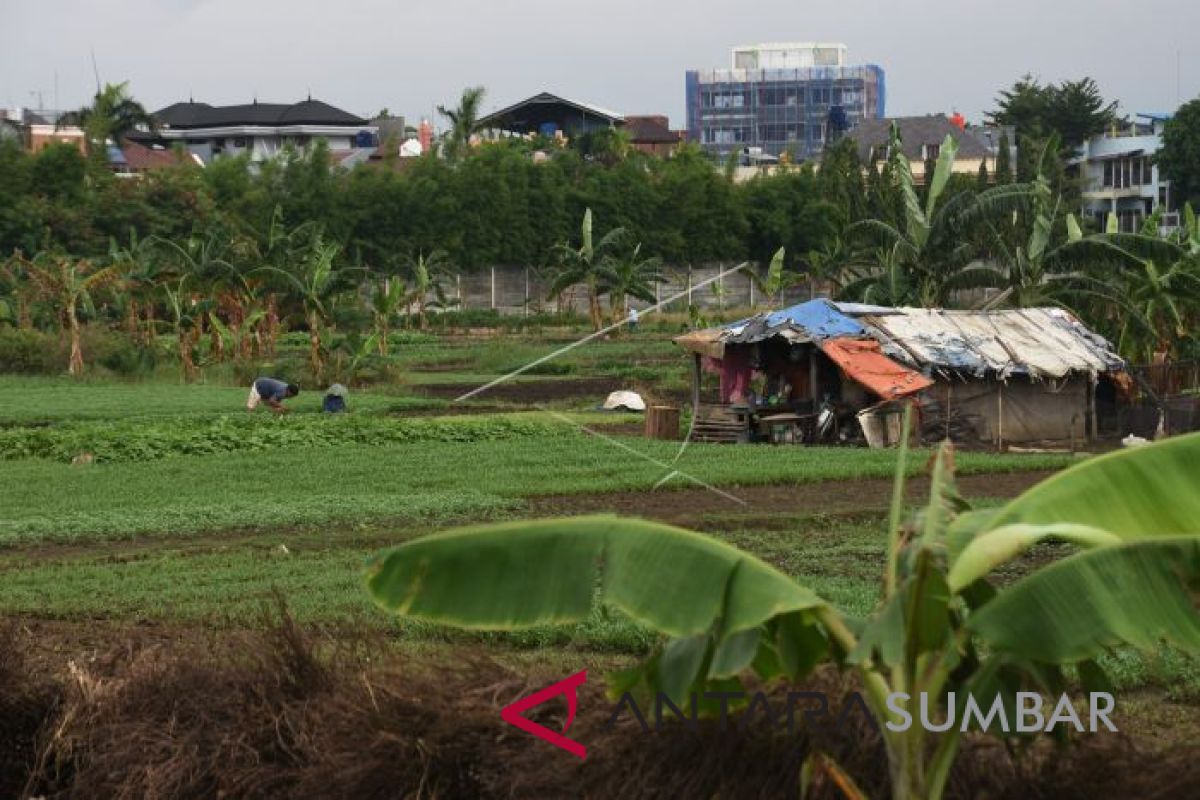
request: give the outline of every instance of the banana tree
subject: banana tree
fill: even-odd
[[[393,322],[402,309],[408,291],[406,283],[398,277],[388,277],[383,279],[372,290],[370,301],[374,325],[374,335],[380,356],[387,356],[389,349],[389,337]]]
[[[0,266],[0,295],[3,299],[3,318],[16,327],[27,330],[33,328],[33,308],[37,298],[37,287],[32,284],[28,277],[29,262],[20,250],[16,250]]]
[[[666,280],[662,270],[662,259],[656,256],[644,257],[641,251],[642,246],[639,242],[630,252],[608,254],[602,261],[599,278],[599,290],[608,295],[611,318],[614,323],[628,315],[628,297],[634,297],[652,305],[656,300],[654,285]],[[712,284],[715,288],[721,285],[719,281]]]
[[[26,264],[26,275],[42,297],[52,304],[70,341],[68,372],[73,376],[80,376],[85,368],[81,342],[81,330],[78,313],[81,306],[85,309],[93,309],[92,292],[115,282],[120,278],[120,271],[112,265],[100,267],[93,261],[46,253],[41,253]]]
[[[321,335],[331,316],[330,304],[335,297],[347,288],[346,280],[351,269],[337,269],[333,263],[342,250],[339,244],[325,240],[322,234],[317,231],[303,249],[294,251],[296,258],[291,271],[272,267],[264,267],[257,271],[278,275],[289,292],[301,304],[308,329],[310,365],[315,379],[319,381],[324,377],[324,356]]]
[[[580,230],[580,246],[576,248],[564,243],[558,245],[553,249],[561,269],[550,287],[549,298],[559,297],[567,288],[577,284],[585,284],[589,297],[589,316],[595,330],[600,330],[603,322],[600,304],[601,284],[605,260],[625,236],[625,228],[616,228],[608,232],[596,243],[593,239],[593,213],[588,207],[585,211]]]
[[[174,331],[184,380],[189,382],[195,379],[199,372],[192,352],[200,333],[200,322],[211,306],[211,300],[199,300],[186,288],[191,276],[183,275],[173,284],[164,284],[161,288],[171,319],[172,326]]]
[[[764,680],[797,681],[826,659],[858,676],[887,748],[893,798],[941,798],[966,723],[937,736],[918,723],[917,697],[931,698],[952,719],[955,698],[971,697],[979,707],[1008,709],[1002,716],[976,716],[970,726],[999,735],[1016,708],[1018,689],[1062,693],[1065,666],[1074,665],[1086,687],[1105,682],[1094,658],[1114,645],[1154,648],[1163,639],[1193,655],[1200,654],[1200,617],[1194,605],[1200,578],[1200,498],[1191,477],[1200,454],[1200,433],[1096,458],[1054,476],[998,510],[970,511],[954,491],[950,445],[943,445],[935,461],[930,502],[911,523],[901,526],[906,449],[900,451],[881,602],[869,620],[854,620],[810,589],[749,554],[696,533],[652,522],[603,516],[468,527],[420,538],[379,554],[368,565],[365,584],[381,608],[406,617],[471,629],[509,630],[582,621],[601,602],[664,634],[666,639],[639,668],[610,677],[617,694],[637,687],[665,693],[679,704],[688,694],[730,689],[730,682],[751,671]],[[1003,587],[988,577],[1039,542],[1069,542],[1075,550]]]
[[[876,283],[888,283],[893,288],[910,287],[909,295],[898,299],[900,305],[940,306],[945,304],[954,288],[954,277],[977,256],[977,248],[963,234],[974,222],[1018,207],[1028,193],[1028,186],[1017,184],[996,186],[976,194],[962,192],[947,199],[943,197],[953,171],[958,144],[948,135],[941,145],[934,169],[928,177],[924,203],[918,195],[910,163],[904,155],[897,130],[893,128],[889,148],[888,174],[892,176],[902,205],[902,224],[896,225],[881,219],[860,220],[847,228],[850,234],[862,237],[888,255],[888,260],[873,271],[862,273],[844,288],[847,297],[863,297]],[[896,268],[907,272],[909,277],[900,282],[888,273]]]
[[[403,305],[410,310],[415,308],[419,329],[424,330],[427,323],[427,312],[431,309],[442,309],[446,307],[447,303],[441,280],[453,270],[447,253],[439,249],[427,254],[419,253],[407,262],[411,280],[406,284],[407,290],[403,297]]]
[[[786,252],[784,247],[780,247],[773,255],[764,276],[760,276],[752,270],[748,273],[752,281],[768,299],[768,307],[773,308],[777,306],[781,295],[786,289],[802,282],[806,276],[795,273],[785,273],[783,268],[785,260]]]

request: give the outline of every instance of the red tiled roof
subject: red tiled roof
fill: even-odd
[[[628,132],[631,141],[636,144],[671,143],[679,142],[682,138],[679,132],[670,131],[665,117],[657,116],[630,116],[626,115],[624,129]]]
[[[177,166],[182,163],[171,150],[150,148],[128,140],[122,147],[122,152],[125,158],[127,169],[138,171]]]

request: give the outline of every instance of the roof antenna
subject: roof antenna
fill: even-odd
[[[97,96],[102,92],[101,84],[94,48],[93,46],[90,50],[92,63],[96,84]]]
[[[311,91],[311,87],[308,87],[307,94],[307,99],[310,103],[312,100]]]

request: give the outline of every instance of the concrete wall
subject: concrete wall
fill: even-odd
[[[503,313],[520,314],[528,307],[531,311],[556,309],[554,301],[546,298],[552,274],[542,275],[534,269],[499,266],[462,275],[460,279],[443,287],[448,297],[461,297],[461,308],[469,310],[495,308]],[[659,302],[680,295],[663,310],[675,312],[686,312],[690,303],[703,310],[745,308],[755,305],[765,306],[766,300],[744,271],[726,275],[719,282],[701,285],[734,265],[713,265],[691,268],[665,268],[668,279],[657,287]],[[564,293],[564,307],[573,302],[575,310],[586,312],[588,301],[586,287],[576,286]],[[806,301],[811,297],[807,285],[788,289],[783,300],[787,304]],[[648,303],[630,298],[630,303],[640,309],[647,308]],[[607,297],[603,302],[607,314]]]

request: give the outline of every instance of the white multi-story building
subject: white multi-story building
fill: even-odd
[[[1153,163],[1154,156],[1161,147],[1163,126],[1170,116],[1161,114],[1139,114],[1133,123],[1123,128],[1116,128],[1086,141],[1072,163],[1077,166],[1082,184],[1083,215],[1095,218],[1099,228],[1103,229],[1109,214],[1116,214],[1121,232],[1135,232],[1141,229],[1143,221],[1157,210],[1162,209],[1160,231],[1165,232],[1178,227],[1178,214],[1169,180],[1164,179],[1158,166]]]
[[[847,45],[840,43],[792,42],[790,43],[769,43],[737,46],[732,49],[731,58],[731,69],[767,70],[772,69],[798,69],[816,67],[845,67]]]

